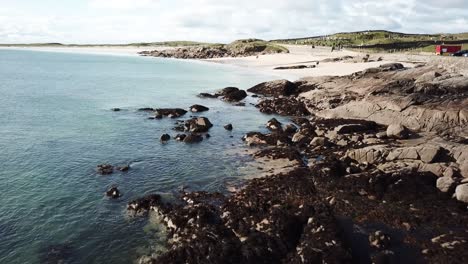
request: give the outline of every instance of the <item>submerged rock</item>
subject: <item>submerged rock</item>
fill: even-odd
[[[116,167],[117,170],[122,172],[126,172],[130,170],[130,166],[128,165],[123,165],[125,166],[120,166]]]
[[[163,116],[173,118],[177,118],[182,116],[186,114],[187,112],[186,110],[178,108],[161,108],[155,110],[155,115],[158,116]]]
[[[160,141],[162,142],[166,142],[170,140],[171,138],[172,137],[168,134],[164,134],[160,137]]]
[[[121,196],[120,191],[117,187],[111,187],[110,189],[106,191],[106,196],[110,198],[115,199],[119,198]]]
[[[188,135],[184,138],[183,142],[186,143],[190,144],[202,142],[203,141],[203,137],[201,135],[195,134],[194,135],[193,133]]]
[[[129,202],[126,209],[137,213],[143,212],[147,212],[154,207],[161,204],[162,203],[161,196],[157,194],[152,194],[136,200]]]
[[[232,124],[228,124],[224,126],[225,129],[229,131],[232,131],[233,129],[233,125]]]
[[[97,172],[102,175],[108,175],[113,173],[114,169],[112,165],[108,164],[102,164],[97,166]]]

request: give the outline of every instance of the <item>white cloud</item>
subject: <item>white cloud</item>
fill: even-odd
[[[268,39],[312,36],[337,32],[372,29],[383,29],[415,33],[457,32],[468,31],[467,23],[468,15],[465,11],[463,0],[445,0],[443,5],[434,0],[391,0],[381,1],[361,0],[357,1],[339,0],[297,0],[293,1],[281,0],[176,0],[89,0],[80,9],[72,10],[67,14],[61,13],[53,18],[35,11],[28,13],[15,15],[0,11],[0,42],[40,42],[118,43],[171,40],[191,40],[225,42],[240,38],[253,37]],[[61,9],[68,8],[67,4],[62,4]]]

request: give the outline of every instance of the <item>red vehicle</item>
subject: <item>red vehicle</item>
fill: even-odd
[[[437,45],[436,48],[436,53],[437,55],[450,54],[457,53],[455,52],[461,51],[462,47],[463,46],[445,45]]]

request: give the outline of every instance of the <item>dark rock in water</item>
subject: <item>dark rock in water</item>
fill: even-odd
[[[232,131],[233,129],[233,125],[232,124],[228,124],[224,126],[225,129],[229,131]]]
[[[166,134],[163,134],[160,139],[162,142],[165,142],[170,140],[171,139],[170,135]]]
[[[211,137],[211,135],[209,134],[205,134],[205,138],[207,139]]]
[[[223,98],[224,100],[228,102],[237,102],[242,100],[247,97],[247,93],[243,90],[239,90],[226,94]]]
[[[163,117],[164,116],[160,114],[156,114],[154,118],[157,119],[162,119]]]
[[[120,197],[121,195],[119,189],[117,187],[114,187],[110,188],[110,189],[106,191],[106,196],[112,198],[112,199],[116,199]]]
[[[249,92],[266,96],[278,97],[281,96],[289,96],[294,94],[298,88],[296,84],[291,82],[287,80],[276,80],[278,81],[274,81],[261,83],[247,90]]]
[[[253,98],[258,98],[260,96],[258,95],[254,94],[250,96]]]
[[[275,98],[273,99],[265,99],[259,102],[256,107],[260,109],[260,112],[268,114],[277,114],[287,116],[307,116],[311,114],[307,109],[304,103],[294,98]]]
[[[266,125],[267,128],[272,131],[280,131],[282,130],[282,126],[281,122],[280,122],[275,118],[273,118],[269,120]]]
[[[236,106],[242,107],[246,105],[244,102],[240,102],[233,105]]]
[[[194,143],[198,143],[203,141],[203,137],[199,135],[195,134],[190,134],[186,136],[183,141],[185,143],[191,144]]]
[[[118,166],[116,169],[122,172],[126,172],[130,170],[130,166],[129,165],[126,165],[122,166]]]
[[[164,108],[162,109],[156,109],[155,111],[157,116],[159,115],[168,117],[173,118],[177,118],[182,116],[186,114],[187,112],[186,110],[178,108]]]
[[[228,87],[224,88],[216,93],[216,95],[221,96],[225,96],[231,93],[240,91],[240,89],[236,87]]]
[[[113,169],[114,169],[112,165],[108,164],[102,164],[97,166],[97,172],[102,175],[108,175],[113,173]]]
[[[201,133],[208,132],[208,131],[213,125],[209,120],[208,118],[204,117],[198,117],[185,121],[184,126],[185,131],[189,131],[193,133]]]
[[[217,98],[220,96],[218,95],[215,94],[215,95],[208,93],[200,93],[198,96],[202,98],[211,98],[215,99],[213,98]]]
[[[204,112],[209,110],[209,108],[201,105],[199,105],[195,104],[197,105],[192,105],[190,108],[191,112]]]
[[[175,140],[178,141],[184,141],[184,139],[185,139],[187,135],[183,134],[178,134],[177,136],[176,134]]]
[[[118,112],[122,110],[119,108],[112,108],[111,110],[115,112]]]
[[[152,194],[136,200],[129,202],[127,206],[127,210],[133,211],[138,213],[139,212],[146,212],[150,210],[154,207],[158,205],[161,205],[162,201],[161,200],[161,196],[157,194]]]
[[[56,244],[58,245],[53,245],[49,246],[43,250],[41,250],[39,258],[40,259],[40,263],[49,264],[57,264],[72,263],[71,258],[73,254],[73,248],[68,244]]]
[[[141,108],[137,110],[139,111],[152,112],[156,110],[152,108]]]

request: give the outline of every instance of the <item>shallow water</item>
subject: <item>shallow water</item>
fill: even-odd
[[[160,192],[170,193],[182,186],[187,186],[193,190],[222,190],[225,182],[236,181],[243,176],[239,169],[243,157],[233,154],[232,148],[240,148],[242,135],[248,131],[261,129],[270,116],[262,115],[253,107],[235,107],[217,100],[196,98],[199,92],[212,91],[228,86],[248,87],[271,78],[254,72],[214,64],[136,57],[6,50],[0,50],[0,165],[0,263],[41,263],[41,258],[51,245],[67,245],[67,263],[130,263],[150,245],[154,234],[143,232],[147,219],[127,217],[125,213],[126,202],[146,194]],[[187,145],[173,141],[162,145],[158,139],[162,133],[177,134],[171,130],[175,120],[147,120],[148,114],[135,111],[141,107],[176,107],[187,108],[196,102],[212,108],[205,115],[216,125],[210,132],[211,138],[198,145]],[[94,169],[96,165],[107,162],[115,165],[132,164],[129,173],[116,173],[110,176],[97,176]],[[112,201],[104,197],[105,189],[116,183],[124,194],[120,200]],[[222,126],[232,122],[235,128],[232,132],[225,131]],[[123,108],[121,112],[109,111],[114,107]]]

